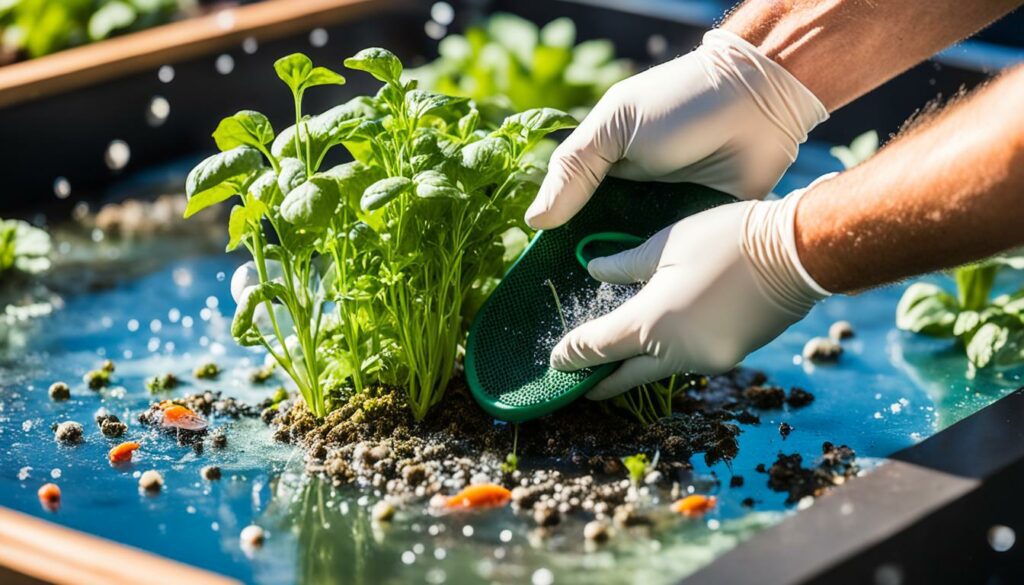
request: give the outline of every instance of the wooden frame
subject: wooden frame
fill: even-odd
[[[108,585],[145,583],[153,585],[168,585],[186,583],[190,585],[236,585],[237,581],[159,556],[0,507],[0,582],[10,585],[45,584],[74,585]]]
[[[384,4],[393,4],[400,0],[267,0],[258,4],[224,8],[207,15],[188,19],[64,51],[40,58],[0,67],[0,108],[98,83],[104,81],[236,46],[245,38],[276,39],[319,26],[327,26],[355,17]]]

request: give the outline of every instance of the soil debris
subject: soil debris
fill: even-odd
[[[48,388],[48,394],[51,399],[55,401],[64,401],[69,399],[71,395],[70,392],[70,388],[65,382],[55,382]]]
[[[807,342],[802,351],[803,358],[812,362],[820,363],[837,361],[842,352],[842,347],[835,341],[826,337],[814,337]]]
[[[160,392],[172,390],[178,386],[180,382],[178,378],[172,373],[166,373],[160,375],[154,376],[146,379],[145,384],[146,387],[149,392],[155,394]]]
[[[65,421],[57,425],[55,429],[55,441],[65,444],[77,444],[81,442],[83,438],[83,428],[80,423],[73,421]]]
[[[158,471],[152,470],[147,470],[141,474],[139,481],[139,486],[142,491],[149,493],[156,493],[160,491],[164,484],[164,478]]]
[[[786,399],[786,403],[792,408],[801,408],[806,406],[813,402],[815,398],[814,395],[802,388],[798,387],[792,387]]]
[[[828,337],[837,343],[843,340],[851,338],[855,335],[854,330],[850,322],[844,320],[840,320],[833,323],[829,328],[828,333]]]
[[[212,465],[208,465],[203,467],[200,472],[202,478],[208,481],[212,481],[221,480],[222,474],[220,467]]]
[[[195,368],[193,372],[194,376],[198,379],[215,379],[220,373],[219,366],[215,363],[211,362],[207,362]]]
[[[764,410],[783,408],[782,407],[786,397],[785,392],[781,387],[773,386],[751,386],[744,391],[744,395],[752,404],[756,408]]]
[[[784,441],[791,433],[794,429],[790,424],[786,422],[782,422],[779,426],[779,433]]]
[[[788,455],[780,453],[775,461],[768,470],[768,486],[774,491],[788,493],[786,503],[795,503],[807,496],[819,496],[826,488],[843,483],[847,479],[854,476],[859,470],[855,462],[856,453],[844,444],[838,447],[829,442],[824,442],[822,449],[822,458],[812,467],[803,467],[803,457],[796,453]]]

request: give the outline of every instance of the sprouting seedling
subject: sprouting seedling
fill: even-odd
[[[517,454],[518,436],[519,425],[515,424],[513,427],[513,445],[512,450],[506,457],[500,468],[503,473],[512,473],[518,469],[518,458]]]
[[[642,482],[648,471],[656,467],[659,459],[660,453],[656,452],[653,460],[649,459],[646,454],[640,453],[623,458],[622,461],[627,470],[631,481],[634,485],[638,485]]]
[[[564,331],[568,331],[569,329],[562,305],[561,304],[557,291],[553,283],[549,278],[545,282],[550,289],[559,315]]]

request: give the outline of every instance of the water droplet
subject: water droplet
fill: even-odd
[[[149,327],[151,332],[155,333],[159,332],[162,328],[162,322],[157,319],[153,319],[150,323]]]
[[[664,56],[668,49],[668,41],[663,35],[655,34],[649,37],[646,44],[646,48],[649,56],[656,59]]]
[[[217,72],[223,75],[227,75],[233,72],[235,64],[233,57],[228,54],[222,54],[216,59],[215,66]]]
[[[316,28],[309,33],[309,43],[314,47],[323,47],[329,42],[329,34],[324,28]]]
[[[222,282],[224,281],[226,277],[226,273],[222,271],[221,271],[216,274],[216,278],[218,282]]]
[[[50,475],[52,479],[58,479],[62,476],[62,472],[60,468],[55,468],[51,470]]]
[[[454,19],[454,10],[451,4],[441,1],[443,2],[436,2],[431,8],[431,18],[441,25],[446,26],[450,25]]]
[[[410,565],[414,563],[416,559],[416,555],[411,551],[406,551],[402,553],[401,558],[402,562],[407,565]]]
[[[20,481],[24,481],[30,477],[30,472],[32,471],[32,467],[28,466],[20,468],[17,476]]]
[[[434,555],[435,559],[440,560],[444,560],[447,555],[446,549],[442,548],[438,548],[434,550]]]
[[[545,568],[535,570],[531,577],[531,581],[532,585],[552,585],[554,582],[554,575],[549,569]]]
[[[60,199],[67,199],[71,193],[71,185],[67,178],[63,177],[58,177],[54,182],[53,189],[56,196]]]
[[[208,296],[205,302],[206,307],[211,309],[215,309],[219,306],[219,301],[217,297],[213,296]]]
[[[181,321],[182,327],[187,329],[192,327],[193,325],[193,318],[190,316],[184,316]]]
[[[258,51],[259,45],[257,39],[253,37],[247,37],[242,44],[242,48],[245,53],[250,55],[255,53]]]
[[[507,530],[502,530],[500,534],[499,533],[499,538],[501,541],[506,543],[511,541],[513,535],[511,531],[506,529]]]
[[[205,321],[209,321],[212,315],[212,311],[208,308],[204,308],[200,310],[199,317],[200,315],[201,320]]]
[[[466,525],[462,528],[462,532],[465,537],[472,537],[474,533],[474,527],[471,525]]]
[[[147,344],[147,349],[151,352],[155,352],[159,350],[160,346],[160,339],[153,337],[155,338],[150,338]]]
[[[131,151],[129,145],[122,140],[114,140],[109,144],[105,154],[105,163],[110,170],[117,171],[123,170],[129,163],[131,155]]]
[[[139,330],[140,324],[137,319],[130,319],[127,323],[127,328],[131,333]]]
[[[146,114],[147,123],[152,127],[158,127],[163,125],[169,116],[170,112],[170,105],[168,100],[161,96],[154,96],[150,101]]]
[[[1010,527],[1003,525],[994,525],[988,530],[987,535],[988,542],[992,549],[999,553],[1008,551],[1015,545],[1015,531]]]
[[[217,13],[216,20],[218,27],[225,31],[230,31],[235,27],[236,19],[234,10],[226,9]]]
[[[433,40],[440,40],[446,35],[447,31],[446,27],[433,20],[425,22],[424,28],[426,35]]]
[[[160,67],[158,71],[158,79],[163,83],[170,83],[174,80],[175,76],[175,71],[173,67],[169,65],[165,65]]]
[[[172,323],[177,323],[181,318],[181,314],[180,310],[176,308],[171,308],[168,313],[168,321]]]

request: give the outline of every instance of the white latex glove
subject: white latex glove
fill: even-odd
[[[796,157],[799,145],[810,130],[829,116],[826,109],[812,93],[780,65],[760,53],[752,44],[725,30],[713,30],[705,34],[702,45],[689,54],[640,73],[613,86],[580,125],[553,153],[546,178],[535,200],[526,213],[526,223],[537,229],[550,229],[565,223],[584,206],[606,174],[628,179],[700,183],[746,200],[765,197]]]
[[[592,260],[587,268],[594,278],[614,285],[647,281],[642,290],[611,313],[584,324],[567,334],[553,349],[550,359],[552,368],[567,371],[622,360],[624,364],[587,394],[590,399],[605,399],[644,383],[663,379],[679,372],[721,373],[735,366],[749,353],[766,344],[803,317],[816,302],[829,294],[803,269],[796,248],[794,229],[795,210],[804,190],[799,190],[780,200],[738,202],[718,207],[682,220],[656,234],[641,246],[615,255]]]

